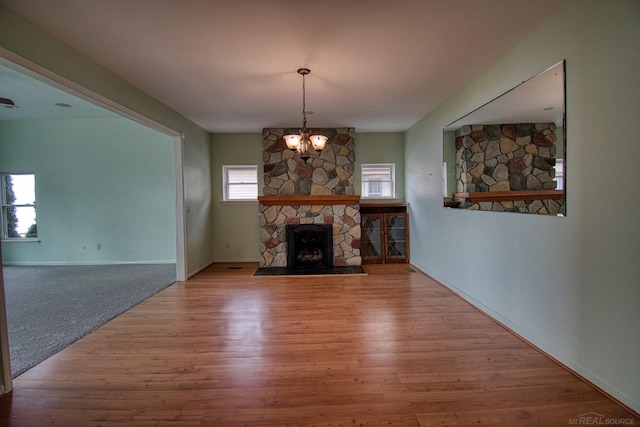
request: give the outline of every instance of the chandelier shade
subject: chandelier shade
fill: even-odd
[[[298,74],[302,75],[303,81],[302,90],[303,88],[303,102],[302,106],[303,122],[298,134],[288,134],[283,137],[286,144],[290,150],[298,152],[301,158],[306,162],[311,157],[312,151],[319,152],[324,149],[328,139],[325,135],[319,134],[312,135],[307,128],[306,107],[306,97],[305,76],[311,73],[308,68],[301,68],[297,70]]]
[[[316,151],[320,151],[323,150],[328,139],[327,137],[323,135],[317,134],[318,135],[314,135],[310,136],[310,140],[313,147]]]
[[[300,147],[302,139],[302,136],[298,134],[291,134],[289,135],[285,135],[284,138],[286,144],[288,148],[292,150],[296,150]]]

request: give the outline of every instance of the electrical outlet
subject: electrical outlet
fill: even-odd
[[[86,244],[82,244],[82,250],[86,250]]]
[[[230,247],[230,243],[227,242],[226,244],[226,248],[229,249]]]
[[[96,248],[99,252],[102,248],[101,245],[101,244],[102,243],[97,243]]]

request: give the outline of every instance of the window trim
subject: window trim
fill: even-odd
[[[35,184],[36,178],[35,172],[0,172],[0,241],[3,243],[17,243],[40,242],[41,240],[38,234],[36,237],[9,237],[7,233],[7,225],[5,217],[6,208],[11,207],[28,207],[33,208],[35,213],[37,211],[36,206],[37,199],[36,194],[37,193]],[[10,175],[32,175],[34,180],[34,197],[36,200],[31,204],[15,204],[6,202],[6,190],[4,184],[4,177]],[[35,223],[37,226],[37,213]]]
[[[258,165],[222,165],[222,181],[223,193],[222,202],[231,204],[236,203],[244,203],[257,202],[257,197],[259,194],[258,184],[259,186],[258,177]],[[250,169],[248,168],[255,170],[256,178],[255,184],[256,186],[256,198],[245,198],[229,199],[229,192],[228,171],[236,169],[236,170],[243,169]],[[246,183],[252,185],[254,183]]]
[[[360,170],[361,176],[361,198],[366,199],[395,199],[396,195],[395,163],[367,163],[365,164],[361,164]],[[365,195],[365,186],[371,181],[365,181],[365,175],[364,170],[367,168],[389,169],[390,175],[390,181],[376,181],[381,183],[384,182],[390,182],[391,188],[391,196],[378,195],[370,196]]]

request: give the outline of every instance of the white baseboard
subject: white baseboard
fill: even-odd
[[[7,266],[69,266],[100,265],[112,265],[135,264],[175,264],[176,260],[143,260],[139,261],[41,261],[34,262],[32,261],[13,261],[3,262],[2,265]]]

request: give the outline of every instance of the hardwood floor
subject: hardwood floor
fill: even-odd
[[[640,425],[638,418],[525,343],[420,272],[410,272],[406,265],[366,265],[367,276],[252,277],[256,264],[216,264],[187,282],[177,283],[134,308],[17,378],[12,394],[0,397],[0,425],[17,426],[325,426],[393,425],[400,426],[472,425],[545,426],[580,425],[578,417],[591,413],[601,414],[606,420],[625,419]]]

